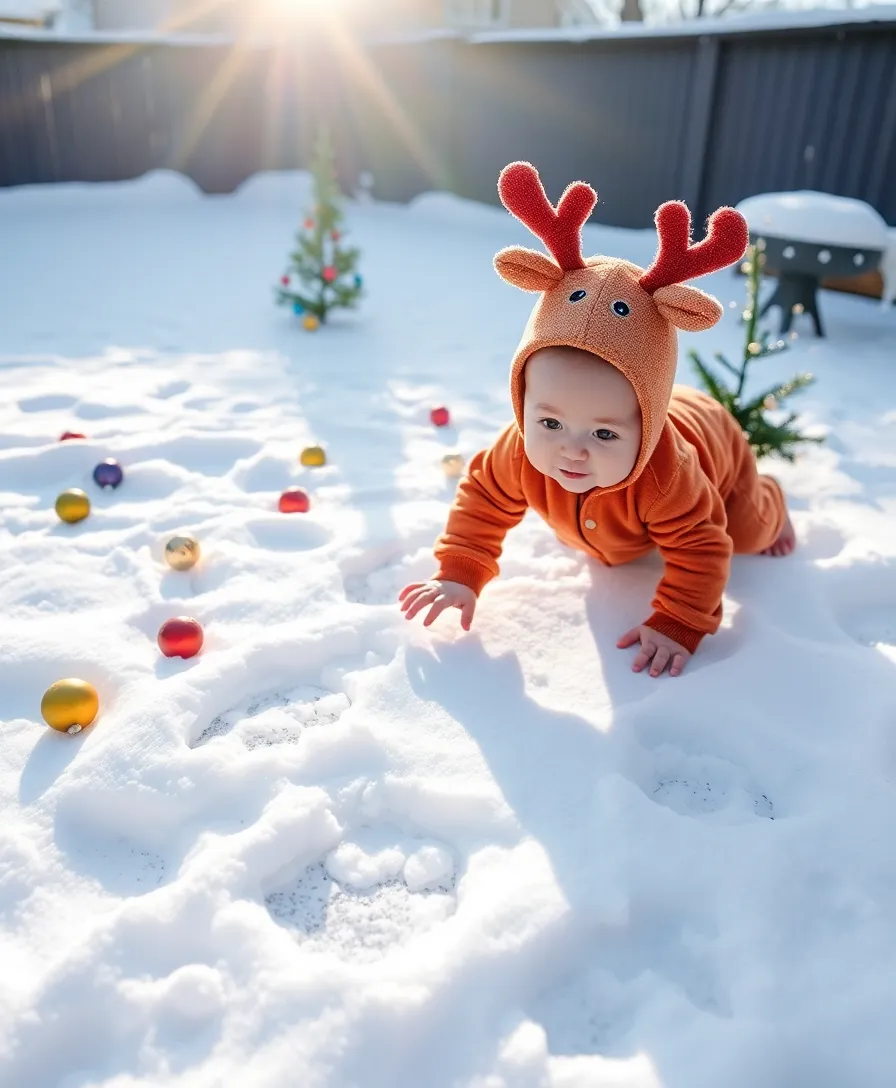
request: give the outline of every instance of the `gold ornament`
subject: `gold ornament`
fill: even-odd
[[[442,459],[442,464],[443,470],[446,476],[451,479],[459,478],[463,472],[465,464],[464,459],[460,454],[455,453],[445,455]]]
[[[308,313],[303,316],[302,323],[303,327],[308,331],[315,331],[319,328],[320,322],[316,315]]]
[[[56,682],[47,689],[41,701],[41,714],[48,725],[56,731],[74,734],[91,724],[96,717],[99,707],[99,700],[95,688],[87,682],[76,678],[66,678]]]
[[[200,546],[196,540],[187,536],[174,536],[167,543],[165,549],[165,559],[169,566],[176,571],[185,571],[191,569],[200,559]]]
[[[72,524],[79,522],[87,517],[90,512],[90,501],[84,490],[73,488],[65,491],[58,496],[55,505],[56,513],[62,521]]]
[[[319,446],[312,446],[304,449],[300,456],[300,461],[303,466],[308,467],[320,467],[326,464],[326,454],[324,449]]]

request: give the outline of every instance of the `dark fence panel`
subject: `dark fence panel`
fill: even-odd
[[[685,141],[694,80],[696,40],[666,42],[623,39],[618,42],[458,44],[453,87],[453,153],[459,194],[495,203],[497,174],[506,163],[520,158],[535,163],[551,196],[555,201],[569,182],[584,177],[600,194],[594,219],[621,226],[645,226],[662,200],[683,194]]]
[[[700,204],[703,209],[765,191],[814,189],[862,199],[875,207],[891,224],[896,223],[896,31],[888,30],[791,36],[780,40],[729,40],[723,43],[710,140]]]
[[[657,204],[672,197],[684,197],[701,219],[715,207],[764,190],[814,188],[865,199],[896,224],[896,22],[753,32],[606,38],[580,42],[442,39],[363,47],[342,36],[260,47],[166,41],[141,43],[0,38],[0,186],[53,181],[126,179],[160,167],[182,170],[208,192],[229,192],[257,170],[307,167],[317,122],[326,119],[334,135],[342,184],[352,190],[362,169],[373,172],[377,197],[402,202],[427,189],[444,188],[470,198],[497,204],[495,181],[502,166],[516,158],[536,163],[554,200],[569,181],[584,177],[600,192],[596,220],[626,227],[649,227]]]

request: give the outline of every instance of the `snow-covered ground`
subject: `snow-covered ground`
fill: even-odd
[[[490,264],[496,248],[535,241],[503,212],[432,194],[406,208],[374,203],[349,208],[350,239],[361,246],[368,296],[361,310],[312,335],[271,301],[307,193],[304,177],[258,177],[233,197],[203,198],[184,178],[163,173],[126,185],[0,191],[0,421],[0,1084],[14,1088],[218,1088],[786,1088],[891,1088],[896,1076],[896,795],[896,314],[865,298],[823,294],[829,339],[800,338],[792,351],[756,364],[756,385],[809,368],[819,380],[796,404],[828,440],[794,466],[774,465],[792,498],[800,546],[791,559],[736,558],[722,627],[676,680],[633,674],[615,638],[645,615],[659,562],[605,570],[564,549],[534,516],[509,536],[502,578],[485,591],[469,636],[451,615],[428,631],[403,621],[394,601],[399,587],[432,572],[431,547],[452,496],[440,457],[486,444],[509,418],[506,370],[532,299],[500,282]],[[39,721],[43,690],[65,675],[91,680],[102,699],[96,724],[75,737],[52,732]],[[162,621],[185,613],[205,626],[206,648],[192,661],[163,659],[154,639]],[[586,227],[585,249],[650,260],[654,234]],[[201,566],[177,574],[161,561],[166,538],[184,530],[202,541]],[[75,527],[56,520],[54,498],[72,485],[90,492],[94,513]],[[742,332],[731,309],[718,329],[682,341],[737,356]],[[310,514],[279,515],[276,497],[293,482],[312,491]],[[125,466],[120,490],[100,493],[90,473],[107,456]],[[726,271],[700,284],[741,305],[743,283]],[[328,448],[328,467],[303,470],[296,457],[312,441]],[[446,403],[456,426],[434,430],[429,408]],[[88,441],[59,443],[63,430],[85,431]],[[680,380],[693,381],[683,350]]]

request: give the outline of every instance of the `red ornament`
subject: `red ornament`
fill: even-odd
[[[438,427],[444,427],[449,425],[450,419],[450,415],[448,409],[443,406],[432,408],[430,415],[431,422]]]
[[[281,494],[279,501],[279,508],[280,512],[289,513],[306,513],[310,508],[310,499],[307,493],[300,487],[295,486],[287,489]]]
[[[79,432],[65,431],[60,437],[59,441],[65,441],[75,439],[86,439],[86,435]]]
[[[322,277],[325,282],[331,282],[337,278],[337,270],[332,266],[325,266],[322,271]]]
[[[336,242],[340,239],[341,235],[339,231],[334,229],[331,232],[330,236],[332,241]]]
[[[290,278],[289,275],[285,274],[281,278],[281,282],[283,286],[288,286],[290,282]]]
[[[312,230],[315,225],[315,221],[311,218],[306,218],[304,222],[304,226],[306,230]]]
[[[160,629],[158,635],[158,644],[163,654],[167,657],[190,658],[197,655],[203,644],[204,638],[201,626],[195,619],[188,617],[176,617],[165,622]]]

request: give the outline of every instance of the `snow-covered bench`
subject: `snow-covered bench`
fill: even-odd
[[[882,300],[882,305],[889,308],[896,299],[896,228],[888,228],[888,244],[881,265],[881,272],[883,281]]]
[[[762,314],[776,304],[782,311],[780,332],[785,333],[790,329],[794,312],[801,308],[812,317],[818,336],[824,335],[817,303],[817,289],[821,278],[856,275],[874,270],[881,266],[890,243],[886,221],[868,204],[859,200],[811,191],[758,194],[740,202],[737,207],[747,219],[752,240],[763,238],[765,245],[765,268],[779,277],[775,291],[762,307]]]

